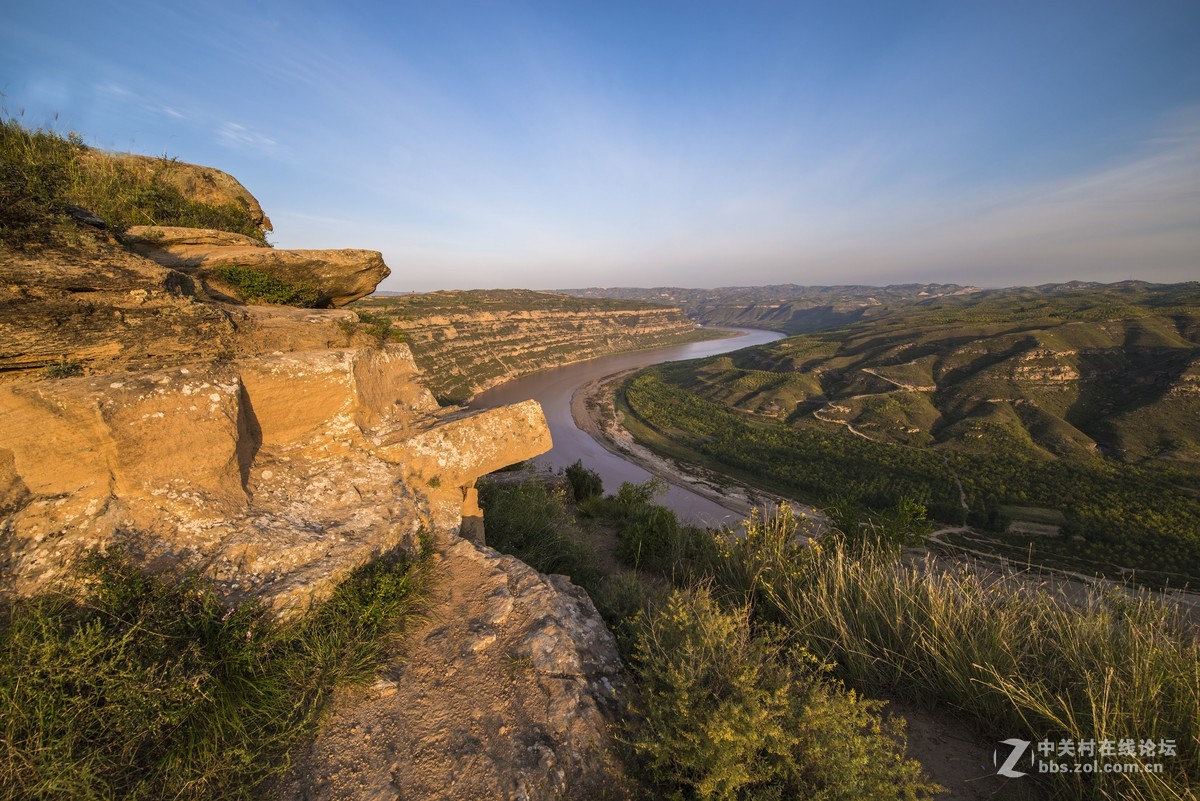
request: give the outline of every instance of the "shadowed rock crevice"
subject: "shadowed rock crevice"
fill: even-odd
[[[250,470],[262,445],[262,429],[255,412],[250,398],[243,385],[239,394],[238,415],[238,438],[236,452],[242,487],[249,497]]]

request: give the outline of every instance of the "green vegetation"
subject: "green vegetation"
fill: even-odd
[[[117,553],[89,560],[82,598],[48,595],[18,602],[4,611],[0,629],[0,799],[71,799],[252,798],[267,780],[288,770],[288,750],[311,735],[335,685],[370,680],[414,613],[421,594],[425,563],[387,557],[355,572],[327,599],[299,620],[280,624],[255,602],[226,608],[203,579],[190,575],[179,581],[142,575]]]
[[[631,663],[641,689],[642,710],[630,740],[658,784],[689,789],[697,799],[893,799],[931,798],[941,789],[924,778],[919,763],[904,757],[903,721],[880,716],[882,704],[847,692],[827,678],[828,667],[798,645],[787,645],[780,631],[754,625],[751,607],[741,603],[718,605],[705,587],[676,590],[659,606],[650,608],[637,619]]]
[[[488,543],[541,569],[564,573],[587,590],[624,647],[644,702],[628,724],[625,738],[652,797],[730,799],[810,797],[836,799],[930,797],[933,789],[914,761],[904,759],[903,725],[880,714],[882,705],[845,690],[811,654],[784,641],[781,630],[764,626],[746,605],[721,606],[689,577],[712,572],[718,541],[706,530],[680,525],[671,511],[652,503],[662,486],[652,481],[642,485],[623,484],[614,495],[589,494],[573,511],[567,489],[536,481],[512,482],[488,481],[480,485],[480,501],[486,512]],[[615,533],[626,565],[646,572],[620,571],[605,575],[584,531],[598,527]],[[672,576],[680,588],[667,594],[653,587]]]
[[[486,481],[479,484],[479,503],[485,511],[487,541],[490,547],[516,556],[540,572],[567,575],[576,583],[590,590],[599,589],[602,576],[596,564],[595,555],[575,526],[574,519],[568,508],[565,493],[561,488],[551,488],[541,482],[525,481],[516,484]]]
[[[83,374],[83,366],[79,361],[72,359],[63,359],[57,363],[48,366],[43,369],[42,374],[45,378],[52,379],[59,379],[79,376]]]
[[[843,500],[880,511],[906,496],[925,505],[935,520],[987,530],[996,550],[1077,570],[1114,575],[1133,568],[1141,581],[1156,585],[1200,582],[1200,499],[1193,490],[1200,478],[1200,376],[1193,365],[1200,356],[1200,284],[1157,285],[1131,284],[1009,290],[939,298],[892,309],[871,321],[738,351],[727,356],[654,368],[630,379],[618,401],[632,434],[665,455],[701,462],[763,488],[823,505]],[[1038,510],[1026,525],[1006,534],[1014,508]]]
[[[752,517],[742,532],[702,532],[706,545],[689,542],[697,533],[677,524],[669,557],[652,569],[600,578],[597,563],[578,556],[588,588],[625,649],[642,700],[625,735],[655,798],[920,798],[932,791],[913,764],[902,760],[904,734],[880,714],[879,705],[842,688],[840,680],[864,694],[897,697],[966,719],[987,740],[1171,740],[1177,755],[1121,757],[1120,762],[1163,763],[1163,773],[1070,773],[1027,777],[1056,798],[1114,801],[1193,801],[1200,774],[1200,645],[1189,617],[1154,593],[1084,590],[1069,598],[1023,575],[1002,577],[959,562],[907,561],[900,546],[924,529],[921,505],[905,499],[883,514],[868,514],[845,503],[832,511],[838,530],[812,544],[807,521],[785,507],[769,518]],[[653,483],[583,502],[573,518],[565,491],[553,493],[556,529],[578,537],[582,527],[599,522],[622,535],[655,511]],[[522,509],[530,504],[504,502],[504,495],[528,498],[526,485],[491,484],[485,499],[490,535],[494,508]],[[531,523],[547,513],[540,508],[527,514]],[[675,589],[654,589],[667,580]]]
[[[624,398],[633,415],[678,447],[685,447],[702,460],[787,495],[829,504],[843,498],[856,505],[883,510],[905,496],[926,505],[936,519],[961,522],[960,483],[970,510],[968,521],[987,526],[993,511],[1010,504],[1034,505],[1061,509],[1068,517],[1067,538],[1034,537],[1019,541],[1035,560],[1070,555],[1081,568],[1101,572],[1123,566],[1137,569],[1145,582],[1178,584],[1200,580],[1200,500],[1178,490],[1185,478],[1160,466],[1155,470],[1096,461],[1073,463],[1062,460],[1033,460],[1014,455],[940,451],[873,442],[835,430],[773,424],[701,398],[670,382],[689,368],[685,366],[644,371],[626,385]]]
[[[318,294],[315,287],[306,283],[296,283],[283,280],[256,269],[235,265],[219,266],[214,272],[218,277],[236,289],[246,302],[256,304],[271,304],[296,306],[308,308],[314,306],[318,300]]]
[[[787,515],[752,523],[745,537],[725,536],[713,572],[716,584],[752,601],[761,616],[784,625],[803,647],[838,664],[838,673],[856,688],[893,693],[924,704],[935,701],[973,719],[980,730],[999,739],[1016,736],[1034,741],[1138,738],[1176,741],[1176,757],[1128,757],[1121,761],[1164,762],[1164,774],[1072,774],[1053,777],[1055,798],[1195,799],[1191,789],[1200,778],[1200,649],[1193,623],[1178,609],[1149,593],[1104,595],[1092,590],[1070,601],[1022,576],[1001,578],[966,569],[948,569],[931,560],[913,564],[898,560],[896,550],[868,547],[852,553],[835,539],[812,547],[795,538],[798,521]]]
[[[391,342],[409,342],[408,333],[393,325],[392,319],[386,316],[360,309],[356,311],[357,320],[343,319],[338,322],[339,327],[348,338],[360,333],[364,334],[380,347]]]
[[[603,484],[599,475],[583,466],[581,460],[577,461],[566,469],[565,474],[571,486],[574,500],[579,502],[603,495]]]
[[[240,204],[212,205],[187,199],[179,189],[163,179],[175,168],[175,161],[164,157],[147,173],[117,158],[95,157],[78,134],[61,135],[52,131],[26,129],[14,119],[0,120],[0,244],[13,248],[30,245],[73,244],[79,233],[69,214],[71,206],[78,206],[103,218],[108,229],[120,235],[129,226],[151,224],[220,229],[264,240],[264,235],[248,209]]]

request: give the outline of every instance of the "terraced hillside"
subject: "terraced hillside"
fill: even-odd
[[[562,291],[580,297],[642,300],[676,305],[694,320],[709,325],[754,327],[794,334],[874,319],[906,306],[949,296],[967,295],[980,291],[974,287],[951,284],[909,284],[880,287],[855,285],[839,286],[807,286],[786,284],[755,287],[724,287],[713,289],[691,289],[675,287],[641,288],[588,288]]]
[[[1176,573],[1185,564],[1189,575],[1200,578],[1200,283],[1160,286],[1130,284],[991,291],[933,301],[853,326],[795,337],[721,357],[645,372],[626,388],[627,405],[643,422],[703,457],[814,501],[841,497],[870,506],[886,506],[905,494],[925,502],[939,519],[1013,532],[1012,544],[1086,555],[1095,561]]]
[[[676,308],[639,301],[579,298],[525,290],[470,290],[375,298],[362,301],[354,307],[367,322],[383,323],[385,331],[403,336],[409,343],[433,390],[444,402],[459,402],[499,383],[546,368],[603,355],[689,341],[713,335],[700,330]]]

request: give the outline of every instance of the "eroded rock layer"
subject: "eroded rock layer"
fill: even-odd
[[[394,326],[404,332],[436,396],[457,403],[498,384],[546,368],[614,353],[679,343],[696,337],[696,325],[685,318],[678,309],[642,303],[584,301],[546,293],[510,291],[430,293],[411,303],[408,298],[371,299],[363,308],[390,315]]]
[[[15,499],[4,522],[1,587],[10,594],[26,595],[62,580],[76,554],[117,542],[159,567],[180,564],[209,571],[231,597],[259,597],[282,611],[303,609],[355,567],[414,538],[418,529],[456,529],[467,491],[479,475],[545,451],[551,444],[539,407],[532,402],[467,416],[442,410],[417,379],[417,370],[405,345],[379,349],[319,350],[268,355],[141,373],[130,372],[5,385],[0,394],[7,429],[0,438],[5,497]]]

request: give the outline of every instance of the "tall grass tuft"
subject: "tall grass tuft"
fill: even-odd
[[[728,588],[756,601],[762,614],[782,622],[814,653],[837,662],[841,676],[860,689],[935,700],[970,717],[998,738],[1098,740],[1130,738],[1176,741],[1177,756],[1121,758],[1122,762],[1163,763],[1164,773],[1071,773],[1052,778],[1056,797],[1114,799],[1195,799],[1200,775],[1200,645],[1195,627],[1178,608],[1150,592],[1106,594],[1092,589],[1070,599],[1027,577],[993,576],[967,565],[947,569],[931,559],[905,563],[894,548],[857,545],[853,552],[837,541],[808,546],[793,538],[786,516],[752,522],[746,538],[722,537],[722,550],[711,570]]]
[[[93,158],[78,134],[61,135],[52,131],[26,129],[15,119],[0,119],[0,244],[10,247],[72,243],[76,230],[68,213],[72,205],[81,207],[101,217],[116,235],[133,225],[168,225],[225,230],[264,240],[264,234],[248,208],[240,203],[212,204],[191,200],[164,178],[178,167],[172,159],[161,158],[147,175],[115,158]]]

